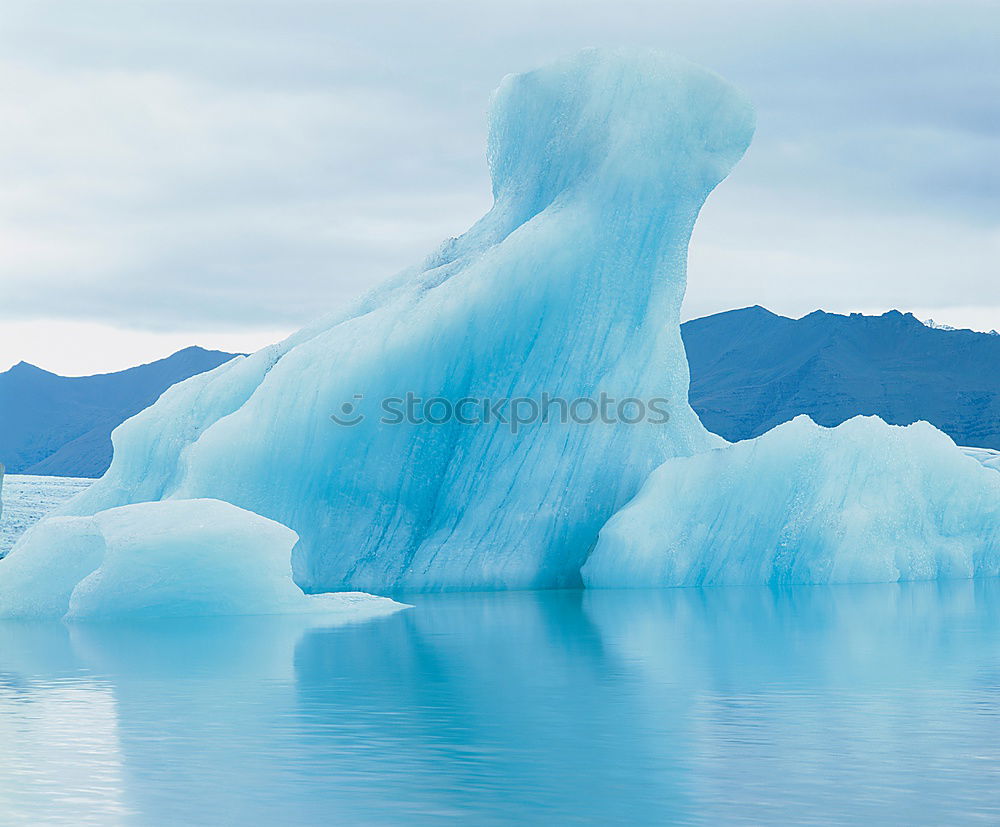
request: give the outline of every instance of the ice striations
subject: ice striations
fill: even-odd
[[[488,151],[495,205],[473,228],[350,309],[311,326],[288,340],[173,387],[153,406],[114,431],[114,461],[106,476],[73,502],[66,513],[89,514],[128,503],[177,498],[216,498],[288,525],[300,536],[294,555],[296,581],[308,591],[579,586],[579,571],[607,518],[632,497],[651,470],[668,457],[691,454],[722,443],[703,428],[687,403],[688,370],[678,329],[689,237],[703,201],[745,152],[755,126],[752,106],[722,79],[687,62],[658,54],[592,50],[537,71],[505,78],[492,100]],[[602,392],[612,398],[669,399],[668,424],[533,423],[513,432],[507,424],[389,424],[381,422],[380,400],[405,397],[485,400],[598,397]],[[366,418],[352,427],[330,422],[346,402]]]
[[[996,576],[1000,571],[1000,475],[959,451],[949,437],[923,421],[904,427],[888,425],[876,417],[856,417],[835,428],[823,428],[803,415],[754,439],[691,457],[668,460],[652,474],[637,497],[606,524],[596,549],[582,571],[588,587],[623,587],[880,582]]]

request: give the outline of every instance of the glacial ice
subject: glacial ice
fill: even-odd
[[[114,431],[114,461],[104,477],[26,535],[0,565],[0,608],[78,616],[159,612],[305,611],[313,606],[287,575],[290,548],[295,582],[310,593],[352,588],[372,591],[866,581],[997,574],[1000,478],[925,423],[898,429],[864,418],[827,430],[799,418],[749,442],[730,445],[704,428],[688,404],[688,369],[679,330],[689,236],[703,201],[742,156],[754,130],[748,101],[719,78],[681,60],[656,54],[590,50],[544,69],[506,78],[493,98],[488,146],[495,206],[471,229],[347,310],[328,316],[284,341],[173,386],[152,406]],[[668,399],[669,421],[507,424],[380,422],[380,401],[409,394],[423,399],[610,398]]]
[[[689,236],[704,199],[742,156],[754,131],[751,105],[719,77],[674,57],[591,50],[538,71],[507,77],[493,97],[488,150],[495,204],[477,225],[349,310],[332,316],[279,344],[174,386],[153,406],[114,431],[114,462],[105,477],[73,502],[67,513],[84,514],[143,500],[211,497],[235,504],[292,527],[301,537],[294,554],[296,580],[308,591],[572,586],[603,522],[634,495],[649,472],[667,457],[701,451],[721,442],[705,430],[687,403],[688,371],[678,328]],[[505,424],[381,424],[378,400],[409,393],[422,397],[497,399],[555,397],[661,397],[670,400],[668,424],[534,424],[513,433]],[[365,420],[353,427],[335,425],[329,417],[357,399]]]
[[[993,469],[1000,472],[1000,451],[991,449],[970,447],[961,447],[962,452],[978,461],[985,467]]]
[[[403,608],[392,600],[362,594],[306,595],[291,579],[290,553],[297,538],[293,530],[224,502],[202,499],[137,504],[105,510],[92,517],[54,517],[36,524],[0,563],[0,617],[89,619],[229,615],[318,613],[366,619]]]
[[[1000,475],[959,451],[949,437],[923,421],[904,427],[888,425],[876,417],[856,417],[835,428],[820,427],[803,415],[753,439],[690,457],[671,459],[654,472],[635,499],[608,521],[582,573],[588,587],[627,587],[882,582],[994,576],[1000,573]]]

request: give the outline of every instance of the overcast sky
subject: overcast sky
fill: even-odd
[[[116,369],[165,355],[188,344],[252,350],[363,291],[465,229],[490,206],[485,144],[487,98],[501,77],[589,45],[642,45],[676,51],[726,76],[750,95],[758,109],[758,135],[745,159],[709,200],[693,236],[685,314],[688,318],[755,303],[795,317],[817,308],[839,312],[899,309],[960,326],[1000,330],[1000,7],[995,1],[755,0],[680,2],[521,2],[314,2],[310,0],[130,0],[4,0],[0,41],[0,370],[22,358],[58,372],[83,373]]]

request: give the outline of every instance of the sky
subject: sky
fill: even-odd
[[[559,0],[344,2],[309,0],[4,0],[0,38],[0,371],[22,359],[65,375],[104,372],[159,358],[190,344],[240,351],[255,350],[364,292],[471,225],[491,204],[485,145],[488,97],[501,78],[589,46],[641,46],[673,51],[711,68],[744,90],[758,107],[758,132],[745,159],[709,199],[692,239],[685,319],[756,303],[793,317],[815,310],[874,313],[896,308],[959,327],[1000,328],[1000,3],[963,0],[741,0],[574,2]]]

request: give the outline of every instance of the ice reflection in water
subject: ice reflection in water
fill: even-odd
[[[1000,582],[798,588],[476,594],[410,597],[415,609],[365,624],[333,628],[309,627],[303,619],[249,618],[132,626],[0,623],[0,821],[317,824],[402,821],[693,822],[832,821],[957,822],[1000,818],[1000,628]]]

